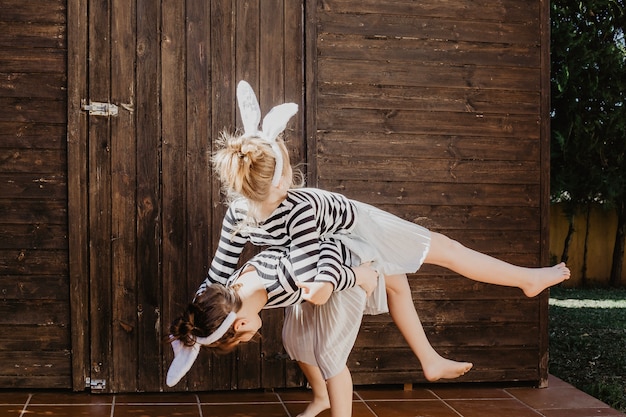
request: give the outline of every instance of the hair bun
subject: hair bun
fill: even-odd
[[[173,321],[170,327],[170,334],[176,339],[181,341],[184,345],[189,346],[193,346],[195,342],[192,332],[194,328],[194,326],[189,317],[179,317]]]

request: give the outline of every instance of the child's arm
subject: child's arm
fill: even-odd
[[[318,264],[318,274],[313,282],[306,282],[298,283],[298,286],[303,289],[303,298],[308,301],[314,304],[322,304],[326,302],[331,295],[333,291],[340,291],[358,285],[362,287],[368,295],[376,288],[378,281],[378,275],[376,271],[369,267],[369,263],[354,267],[349,267],[345,265],[350,263],[350,256],[347,250],[340,242],[330,241],[322,241],[320,244],[320,260]]]
[[[235,209],[231,206],[227,211],[223,220],[218,247],[209,269],[207,280],[210,283],[218,283],[225,284],[236,268],[241,254],[248,239],[235,232],[239,221],[236,215]]]

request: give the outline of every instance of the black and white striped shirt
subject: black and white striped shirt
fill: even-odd
[[[286,247],[272,246],[257,254],[231,275],[223,284],[229,286],[234,284],[241,273],[248,265],[254,266],[266,289],[269,299],[263,309],[285,307],[303,302],[302,291],[297,285],[297,278],[291,258]],[[346,266],[351,263],[350,253],[341,242],[329,239],[320,243],[320,255],[318,267],[321,270],[333,271],[333,275],[341,276],[342,288],[347,288],[355,285],[354,272]],[[197,291],[197,295],[201,294],[212,281],[208,277]]]
[[[266,220],[256,225],[246,225],[248,210],[247,202],[244,198],[233,202],[229,207],[223,221],[219,244],[208,274],[207,281],[225,284],[234,272],[244,247],[247,242],[260,246],[279,246],[287,249],[288,257],[293,273],[298,281],[327,281],[332,283],[338,291],[355,285],[353,272],[342,264],[338,265],[332,260],[337,258],[333,256],[322,257],[320,251],[320,242],[327,240],[335,234],[349,233],[354,227],[356,212],[354,205],[345,197],[339,194],[312,188],[302,188],[288,191],[286,198]]]

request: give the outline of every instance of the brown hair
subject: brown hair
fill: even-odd
[[[206,287],[205,291],[198,295],[194,301],[188,305],[184,313],[173,321],[170,327],[170,333],[173,338],[179,340],[186,346],[193,346],[195,342],[195,337],[205,337],[210,335],[221,325],[228,314],[232,311],[236,312],[240,310],[242,302],[237,292],[238,286],[229,287],[219,284],[211,284]],[[221,338],[208,347],[219,353],[227,353],[233,350],[242,335],[235,332],[232,325]]]
[[[220,137],[219,145],[223,147],[214,154],[212,160],[214,169],[220,180],[226,194],[230,196],[242,196],[254,203],[259,203],[266,200],[270,191],[276,162],[274,152],[269,142],[257,136],[251,136],[233,135],[227,132],[223,132]],[[288,151],[282,139],[278,138],[277,143],[284,157],[283,174],[287,172],[289,161]],[[290,184],[290,186],[300,186],[301,175],[295,172],[293,177],[297,179],[297,183]]]

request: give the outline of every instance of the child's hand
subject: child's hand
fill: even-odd
[[[366,292],[367,296],[371,295],[376,288],[378,284],[378,272],[370,267],[370,263],[368,262],[352,268],[355,273],[356,279],[356,284],[362,287]]]
[[[302,289],[303,299],[312,303],[312,304],[319,305],[326,303],[332,294],[334,287],[330,282],[297,282],[297,286]]]

